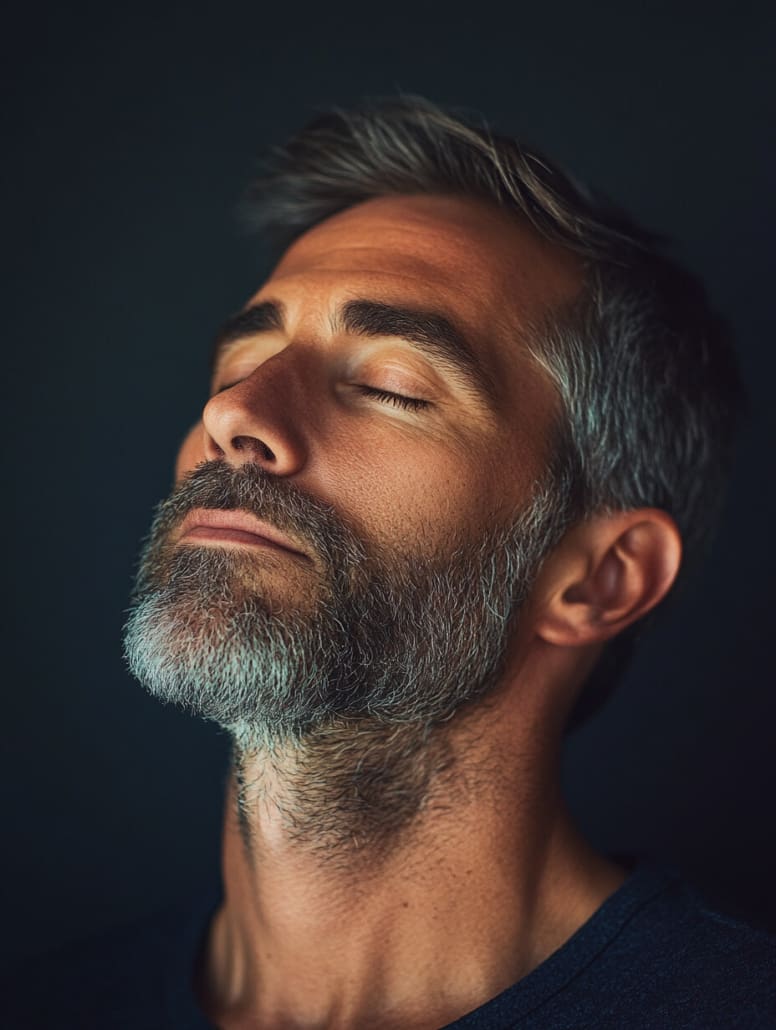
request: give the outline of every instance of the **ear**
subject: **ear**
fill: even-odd
[[[534,631],[545,641],[562,646],[572,646],[605,642],[645,615],[662,600],[671,588],[680,566],[682,551],[681,537],[673,518],[659,509],[644,508],[595,517],[573,528],[545,562],[536,585]]]

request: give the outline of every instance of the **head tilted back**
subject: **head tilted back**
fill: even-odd
[[[685,565],[694,563],[709,538],[724,490],[736,423],[744,400],[727,322],[710,306],[702,283],[665,253],[666,243],[534,149],[418,97],[398,97],[320,115],[283,147],[275,149],[248,197],[248,217],[282,249],[313,226],[344,209],[381,195],[448,194],[486,199],[508,213],[526,218],[544,237],[580,256],[587,272],[583,295],[534,326],[527,344],[558,389],[562,404],[556,440],[557,498],[569,524],[603,512],[648,507],[662,508],[674,518],[683,537]],[[585,704],[606,695],[631,651],[634,629],[614,641],[587,688]]]

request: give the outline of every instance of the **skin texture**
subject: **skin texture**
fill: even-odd
[[[590,849],[570,822],[558,790],[558,758],[564,721],[603,644],[659,603],[674,581],[681,557],[680,536],[669,516],[653,508],[593,519],[570,530],[544,565],[519,620],[501,682],[486,702],[450,721],[446,744],[455,761],[439,795],[379,865],[360,854],[349,865],[325,863],[289,839],[271,806],[258,802],[248,814],[255,850],[247,852],[237,823],[234,779],[228,786],[223,852],[226,900],[212,921],[198,981],[200,1001],[211,1020],[221,1027],[439,1027],[485,1002],[537,966],[564,942],[622,882],[623,872]],[[584,276],[576,258],[539,237],[531,227],[483,202],[452,197],[409,196],[374,199],[329,219],[295,242],[249,304],[277,300],[287,309],[285,327],[228,344],[215,370],[212,397],[179,451],[178,478],[204,460],[254,461],[337,509],[372,545],[395,549],[404,542],[432,545],[463,529],[473,535],[495,512],[510,513],[522,505],[545,466],[559,397],[525,345],[528,327],[549,307],[577,294]],[[332,332],[332,315],[340,303],[358,298],[445,313],[464,332],[494,392],[488,402],[403,340]],[[282,560],[260,564],[261,587],[281,606],[303,603],[310,590],[303,568],[285,576]],[[360,384],[430,401],[430,407],[415,412],[362,393]],[[282,769],[252,771],[275,777],[282,794]]]

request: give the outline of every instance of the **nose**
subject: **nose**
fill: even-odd
[[[263,364],[242,381],[212,396],[203,409],[204,445],[207,459],[225,460],[234,466],[255,462],[274,475],[291,476],[301,471],[307,461],[307,450],[301,428],[293,413],[301,410],[294,400],[299,395],[299,384],[293,381],[293,372],[282,368],[279,355]]]

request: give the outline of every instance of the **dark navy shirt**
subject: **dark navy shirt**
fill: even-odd
[[[451,1030],[582,1030],[776,1030],[776,937],[710,910],[674,872],[644,862],[636,867],[625,882],[564,945],[523,979],[482,1006],[448,1025]],[[191,983],[211,916],[221,900],[221,885],[215,884],[189,905],[169,910],[155,918],[29,962],[15,973],[3,995],[1,1027],[11,1030],[46,1027],[61,1030],[206,1030],[213,1027],[199,1010]]]

